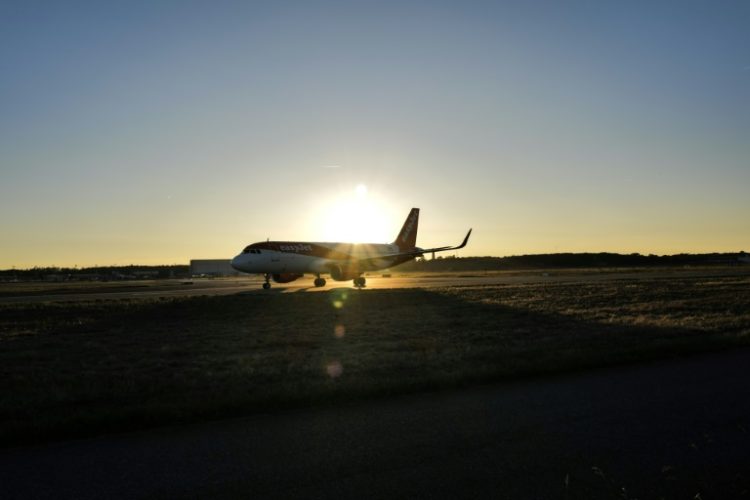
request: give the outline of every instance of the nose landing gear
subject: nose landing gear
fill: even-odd
[[[264,290],[267,290],[271,288],[270,279],[270,273],[269,275],[268,273],[264,275],[265,281],[262,286]]]
[[[321,287],[325,286],[326,282],[327,281],[319,276],[321,275],[317,275],[316,279],[314,281],[314,286],[317,287]]]

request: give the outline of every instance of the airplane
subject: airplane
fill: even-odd
[[[460,249],[466,246],[472,231],[471,228],[459,246],[447,246],[425,249],[416,247],[416,243],[419,215],[419,208],[412,208],[394,242],[390,244],[305,242],[293,241],[267,241],[250,244],[231,260],[231,266],[238,271],[253,274],[263,274],[265,278],[263,289],[270,289],[270,279],[277,283],[288,283],[300,278],[306,273],[315,275],[314,286],[319,287],[325,286],[326,280],[320,276],[327,273],[334,281],[344,281],[353,280],[354,286],[360,288],[366,285],[365,272],[389,268],[406,262],[424,254]]]

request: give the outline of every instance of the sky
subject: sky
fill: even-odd
[[[470,226],[475,232],[460,256],[511,255],[556,252],[680,253],[750,251],[750,6],[748,2],[459,1],[89,2],[0,1],[0,267],[186,263],[192,258],[230,258],[249,243],[264,240],[392,242],[411,207],[421,207],[418,246],[458,244]]]

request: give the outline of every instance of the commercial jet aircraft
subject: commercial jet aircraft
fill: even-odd
[[[424,254],[459,249],[465,247],[471,234],[471,228],[460,245],[423,249],[416,246],[419,212],[419,208],[412,208],[395,241],[390,244],[323,243],[290,241],[270,241],[254,243],[248,246],[230,262],[232,267],[246,273],[262,274],[265,276],[264,289],[270,289],[270,279],[278,283],[287,283],[302,277],[306,273],[315,275],[314,286],[319,287],[326,285],[326,280],[320,276],[328,273],[334,281],[342,281],[353,280],[354,286],[363,287],[366,281],[362,274],[366,272],[389,268],[406,262]]]

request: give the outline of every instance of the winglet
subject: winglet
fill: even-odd
[[[455,249],[460,249],[466,246],[468,242],[470,236],[473,229],[474,228],[470,228],[465,237],[463,241],[459,246],[455,247]]]

